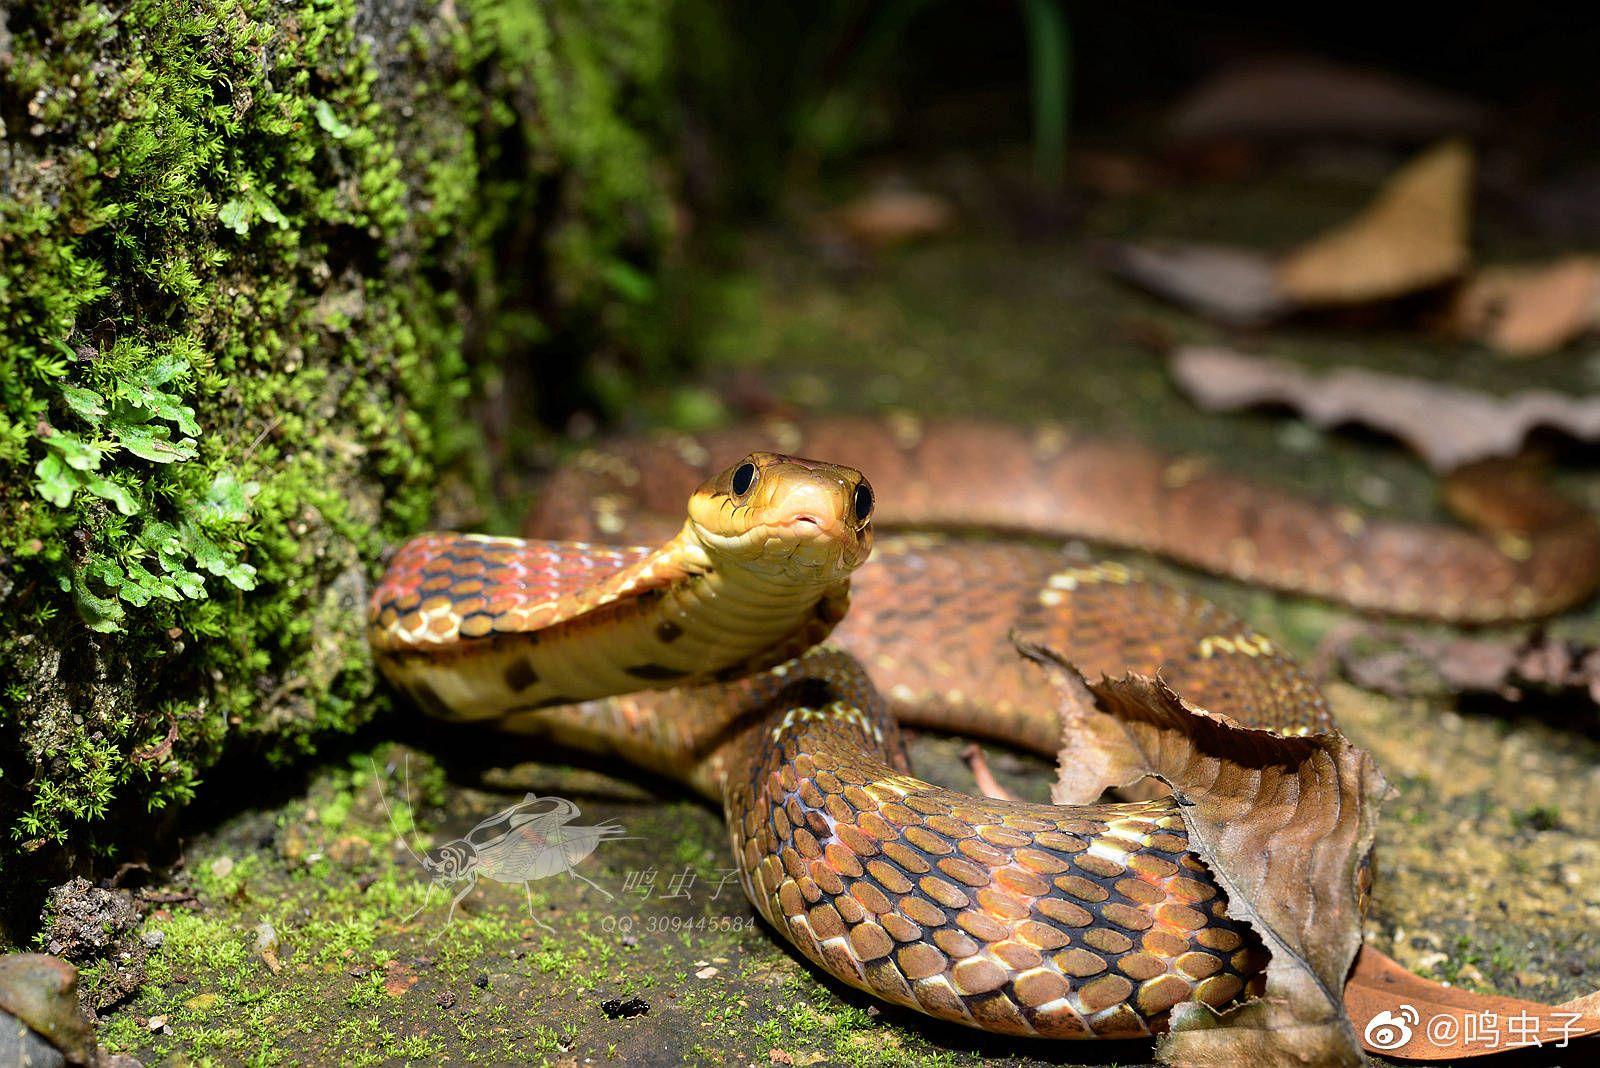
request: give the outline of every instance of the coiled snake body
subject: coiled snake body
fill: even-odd
[[[586,454],[554,478],[532,527],[551,541],[429,533],[402,546],[371,600],[371,641],[384,672],[435,716],[481,720],[610,753],[682,780],[723,803],[741,880],[754,906],[809,959],[844,982],[938,1018],[1003,1033],[1068,1038],[1141,1035],[1163,1030],[1173,1005],[1192,998],[1222,1008],[1258,983],[1266,956],[1248,926],[1234,921],[1171,800],[1065,807],[971,797],[912,777],[897,730],[901,721],[999,739],[1051,755],[1062,745],[1051,694],[1010,646],[1016,629],[1071,658],[1087,673],[1156,672],[1192,703],[1252,725],[1305,732],[1330,722],[1318,687],[1269,639],[1200,598],[1148,582],[1127,567],[994,540],[882,539],[873,564],[851,577],[872,549],[873,524],[968,527],[1087,537],[1154,550],[1214,571],[1390,611],[1474,621],[1547,613],[1589,594],[1600,577],[1600,550],[1593,521],[1519,476],[1482,472],[1453,481],[1452,502],[1487,532],[1363,519],[1142,450],[977,424],[930,427],[846,420],[623,445]],[[753,442],[766,448],[702,483],[681,520],[687,490]],[[657,550],[594,544],[627,535],[667,537]],[[801,450],[855,467],[796,459]]]

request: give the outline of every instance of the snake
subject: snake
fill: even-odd
[[[934,1018],[1005,1035],[1069,1039],[1142,1037],[1166,1031],[1175,1005],[1196,1000],[1221,1011],[1261,992],[1268,955],[1257,933],[1235,917],[1171,796],[1062,806],[964,794],[915,777],[901,725],[961,733],[1052,756],[1064,745],[1051,691],[1012,647],[1017,632],[1066,656],[1086,674],[1156,674],[1192,704],[1250,725],[1299,734],[1330,729],[1333,716],[1317,684],[1283,647],[1222,607],[1121,563],[1037,540],[1083,539],[1149,551],[1208,571],[1388,613],[1479,623],[1547,615],[1579,601],[1600,585],[1600,529],[1521,466],[1482,465],[1446,479],[1446,500],[1472,527],[1367,517],[1138,445],[993,423],[841,418],[746,425],[706,435],[628,439],[585,450],[552,476],[522,538],[432,531],[396,550],[369,600],[369,640],[381,671],[429,715],[553,739],[670,776],[722,806],[740,883],[757,912],[816,967],[853,988]]]

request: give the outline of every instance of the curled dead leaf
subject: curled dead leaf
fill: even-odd
[[[1600,1033],[1600,992],[1555,1007],[1503,996],[1478,994],[1421,978],[1372,947],[1362,947],[1343,993],[1348,1017],[1363,1036],[1364,1048],[1387,1057],[1409,1061],[1454,1061],[1533,1046],[1564,1048],[1574,1039]]]
[[[1459,275],[1468,265],[1469,200],[1472,169],[1471,154],[1465,146],[1451,141],[1434,149],[1392,176],[1368,207],[1353,218],[1279,258],[1270,252],[1216,245],[1107,243],[1095,252],[1101,268],[1172,302],[1229,325],[1256,325],[1306,308],[1387,300],[1436,286]]]
[[[1451,329],[1459,335],[1482,342],[1508,355],[1530,357],[1553,351],[1600,326],[1600,258],[1573,255],[1544,265],[1488,267],[1471,276],[1455,295],[1447,319]]]
[[[1109,789],[1155,775],[1174,792],[1193,846],[1226,892],[1229,914],[1253,926],[1270,953],[1264,996],[1220,1014],[1199,1002],[1182,1003],[1173,1010],[1170,1031],[1157,1049],[1163,1061],[1185,1065],[1232,1065],[1246,1063],[1361,1064],[1360,1040],[1342,1010],[1343,983],[1361,943],[1361,878],[1387,784],[1371,758],[1336,732],[1294,738],[1241,726],[1225,716],[1189,707],[1159,679],[1137,674],[1088,684],[1070,664],[1045,647],[1018,640],[1019,651],[1042,666],[1058,693],[1064,745],[1053,798],[1057,804],[1088,803]]]
[[[1289,405],[1310,423],[1323,428],[1353,422],[1393,435],[1410,447],[1437,471],[1450,471],[1477,460],[1518,455],[1529,432],[1541,426],[1560,430],[1580,440],[1600,440],[1600,397],[1572,397],[1549,391],[1526,391],[1504,397],[1415,378],[1351,368],[1315,374],[1284,360],[1246,355],[1216,346],[1184,346],[1172,354],[1171,367],[1178,384],[1206,410],[1227,411],[1268,403]]]
[[[1146,245],[1109,241],[1095,248],[1093,255],[1100,268],[1154,294],[1219,321],[1236,326],[1258,325],[1290,312],[1295,305],[1278,283],[1271,257],[1260,251],[1213,245],[1185,244]]]
[[[1469,262],[1468,237],[1473,161],[1471,151],[1464,142],[1450,141],[1434,147],[1391,177],[1368,207],[1352,219],[1318,237],[1285,257],[1277,269],[1277,279],[1287,296],[1304,305],[1348,304],[1392,298],[1434,286],[1461,274]]]

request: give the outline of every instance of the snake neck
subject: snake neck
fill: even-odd
[[[733,563],[716,563],[690,522],[680,532],[662,551],[681,554],[690,577],[667,588],[653,607],[652,652],[672,662],[697,667],[694,677],[724,680],[739,677],[792,658],[826,638],[848,609],[849,579],[828,583],[798,583],[792,575],[775,574]]]
[[[388,675],[434,714],[456,719],[484,719],[637,691],[742,676],[791,658],[825,638],[848,608],[848,581],[806,584],[721,559],[704,544],[692,523],[686,523],[677,536],[630,566],[602,580],[616,595],[546,628],[470,637],[457,633],[418,650],[384,649],[379,661]]]

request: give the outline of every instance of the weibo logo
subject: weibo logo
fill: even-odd
[[[1397,1012],[1383,1011],[1371,1018],[1364,1030],[1364,1040],[1372,1048],[1385,1051],[1398,1049],[1410,1042],[1413,1036],[1413,1026],[1419,1022],[1419,1013],[1412,1005],[1405,1004],[1400,1006]]]

